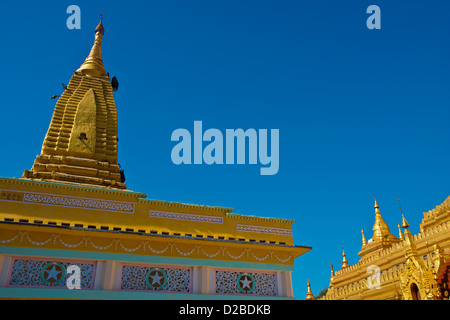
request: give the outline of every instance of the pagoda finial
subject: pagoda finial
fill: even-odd
[[[104,34],[104,28],[102,24],[103,14],[100,14],[100,16],[101,18],[99,23],[95,29],[95,33],[100,32],[103,36]]]
[[[330,288],[333,287],[334,276],[335,274],[334,272],[332,263],[330,262],[331,275],[330,276],[330,284],[329,286]]]
[[[403,214],[402,215],[402,228],[406,228],[405,229],[409,227],[409,225],[405,218]]]
[[[349,266],[346,256],[344,248],[343,250],[343,258],[342,265],[341,269],[348,267]]]
[[[404,240],[404,238],[403,233],[402,233],[400,224],[398,224],[399,234],[399,238],[400,240]]]
[[[101,18],[99,23],[95,29],[95,40],[90,52],[88,56],[85,61],[77,71],[83,73],[87,75],[100,76],[106,76],[106,71],[103,65],[102,56],[101,43],[104,33],[104,28],[102,23],[103,15],[101,14]]]
[[[311,290],[311,287],[308,276],[307,279],[307,293],[305,301],[306,300],[314,300],[314,298],[313,294]]]
[[[398,197],[399,204],[400,206],[399,207],[400,210],[402,214],[402,227],[404,228],[408,228],[409,226],[409,225],[404,216],[401,205],[400,204],[400,198]]]
[[[365,247],[363,246],[367,245],[367,241],[364,234],[364,230],[363,229],[361,230],[362,236],[362,246]]]

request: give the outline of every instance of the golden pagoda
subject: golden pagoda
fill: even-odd
[[[450,268],[450,195],[443,203],[432,210],[423,213],[423,219],[420,225],[420,233],[415,235],[410,234],[408,223],[402,213],[402,226],[399,225],[399,237],[394,236],[382,216],[378,204],[375,198],[375,219],[372,238],[367,241],[362,230],[362,247],[359,253],[360,259],[356,264],[350,265],[343,263],[341,270],[333,271],[332,266],[330,284],[326,293],[320,300],[449,300]],[[403,234],[401,228],[405,229]],[[344,252],[344,262],[346,261]]]
[[[311,247],[294,245],[292,226],[295,220],[241,215],[232,212],[232,208],[198,205],[147,199],[147,194],[128,190],[118,163],[117,142],[117,112],[110,78],[103,65],[101,43],[105,31],[101,20],[95,31],[95,40],[89,55],[79,69],[74,72],[70,81],[56,104],[49,128],[43,143],[41,154],[37,156],[31,169],[25,171],[22,178],[0,178],[0,298],[127,299],[225,299],[253,298],[294,299],[291,276],[296,258],[309,251]]]
[[[75,71],[68,85],[56,104],[49,128],[43,143],[41,154],[37,156],[32,169],[24,171],[23,178],[40,179],[47,181],[60,181],[99,186],[109,186],[120,189],[126,189],[126,184],[121,180],[120,167],[117,162],[117,111],[114,101],[111,83],[103,65],[101,51],[101,41],[104,34],[104,30],[101,20],[95,31],[95,41],[89,55],[79,69]]]

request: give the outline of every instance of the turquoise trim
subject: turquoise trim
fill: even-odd
[[[278,297],[245,296],[227,295],[214,295],[192,294],[187,294],[167,293],[118,291],[96,290],[82,290],[34,288],[0,288],[0,298],[26,298],[49,299],[79,299],[124,300],[295,300],[294,298]]]
[[[166,264],[188,266],[203,266],[229,268],[280,271],[294,271],[294,266],[290,265],[258,263],[218,260],[197,259],[185,258],[171,257],[144,255],[112,253],[54,249],[19,247],[14,247],[0,246],[0,254],[28,256],[40,256],[73,259],[102,260],[117,261],[139,263],[149,263]]]

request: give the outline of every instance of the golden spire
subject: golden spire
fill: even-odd
[[[416,246],[411,233],[408,228],[409,227],[404,227],[405,229],[404,233],[405,243],[406,241],[405,247],[407,254],[408,255],[415,254],[417,253],[416,248]]]
[[[403,214],[402,207],[401,209],[401,204],[399,208],[402,214],[402,227],[404,228],[408,228],[409,226],[409,225],[406,220]],[[398,198],[399,204],[400,202],[400,198]]]
[[[311,290],[311,288],[310,283],[308,278],[307,283],[307,293],[305,301],[306,300],[315,300],[313,294]]]
[[[90,52],[88,56],[85,61],[77,71],[83,73],[87,75],[102,76],[106,76],[106,71],[103,65],[102,56],[101,42],[104,34],[104,29],[102,23],[102,14],[101,19],[99,24],[95,29],[95,40]]]
[[[405,218],[403,214],[402,215],[402,228],[404,228],[404,238],[408,244],[406,245],[415,249],[415,245],[413,239],[412,240],[412,235],[408,228],[409,228],[409,225]]]
[[[334,275],[335,275],[334,272],[332,263],[330,263],[331,274],[330,277],[330,283],[329,287],[331,288],[333,287]]]
[[[405,228],[409,226],[404,217],[402,209],[400,202],[400,198],[398,196],[399,208],[402,214],[402,226]],[[399,234],[399,239],[403,241],[405,239],[401,230],[400,224],[399,226],[398,224]]]
[[[342,265],[341,269],[345,268],[349,266],[348,262],[346,258],[346,255],[344,249],[343,250],[343,258]]]
[[[403,214],[402,215],[402,227],[404,228],[408,228],[409,226],[409,225],[405,218]]]
[[[367,241],[365,237],[364,232],[365,231],[361,230],[362,236],[362,246],[365,247],[363,246],[367,245]]]
[[[402,233],[400,224],[398,224],[399,234],[399,238],[400,240],[404,240],[404,238],[403,233]]]
[[[375,210],[375,222],[373,228],[373,238],[372,236],[373,241],[377,241],[390,240],[389,238],[396,237],[392,235],[388,226],[383,219],[380,212],[378,204],[374,196],[375,202],[374,206]]]

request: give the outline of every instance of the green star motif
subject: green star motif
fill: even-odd
[[[167,283],[167,276],[166,272],[162,269],[158,268],[151,268],[147,273],[146,278],[147,284],[151,289],[158,290],[162,289]]]
[[[247,273],[242,273],[238,276],[237,283],[238,288],[242,293],[247,294],[249,294],[253,292],[255,288],[255,280],[253,276],[251,274]]]
[[[58,284],[65,278],[66,272],[65,268],[61,263],[57,262],[49,262],[42,267],[40,276],[42,281],[45,285],[56,285]]]

